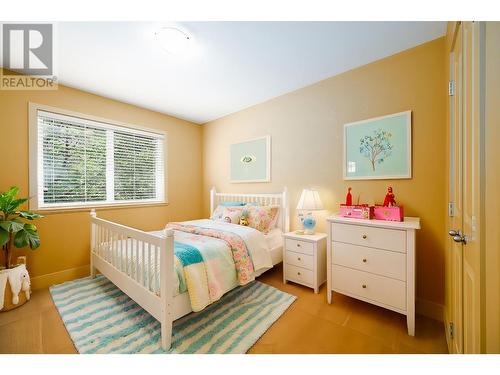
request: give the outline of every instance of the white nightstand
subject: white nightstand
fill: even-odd
[[[283,260],[283,280],[286,285],[287,280],[307,286],[314,289],[317,294],[320,286],[326,281],[326,244],[327,234],[321,233],[317,233],[313,235],[301,235],[294,232],[284,233]]]

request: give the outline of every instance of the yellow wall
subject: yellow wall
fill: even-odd
[[[291,203],[291,224],[293,229],[299,226],[294,207],[303,188],[311,186],[318,188],[323,202],[330,213],[336,211],[340,202],[344,200],[348,185],[353,187],[354,198],[361,194],[361,201],[382,203],[388,185],[393,186],[397,201],[404,204],[406,216],[420,216],[423,228],[417,233],[417,294],[424,309],[440,308],[444,301],[444,268],[446,196],[445,192],[446,166],[446,108],[445,39],[441,38],[265,102],[209,123],[203,126],[203,191],[207,191],[213,184],[218,190],[238,192],[244,191],[261,192],[280,191],[284,185],[289,188]],[[399,112],[412,109],[413,178],[409,180],[373,181],[342,181],[343,123]],[[229,184],[229,145],[234,142],[267,134],[272,136],[272,182],[257,184]],[[204,197],[204,213],[208,215],[209,201]],[[320,221],[319,230],[325,230],[324,220]]]
[[[200,218],[202,203],[202,183],[201,160],[202,132],[200,126],[162,114],[60,85],[58,91],[0,91],[0,142],[1,146],[0,177],[0,192],[13,185],[20,186],[22,196],[27,196],[29,191],[28,163],[29,159],[28,138],[28,101],[73,111],[166,131],[168,135],[168,173],[167,171],[169,205],[98,210],[98,215],[108,219],[145,230],[161,229],[168,221]],[[35,251],[17,251],[17,255],[29,252],[28,265],[34,289],[87,274],[89,261],[89,210],[76,212],[68,212],[47,214],[38,224],[42,246]]]

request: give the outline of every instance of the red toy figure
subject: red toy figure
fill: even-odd
[[[393,193],[393,189],[389,185],[387,193],[384,200],[383,206],[387,207],[391,207],[396,206],[395,196]]]
[[[348,192],[346,196],[346,206],[352,206],[352,202],[351,187],[348,187]]]

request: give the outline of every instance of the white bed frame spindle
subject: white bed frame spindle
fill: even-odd
[[[96,276],[96,272],[99,271],[150,314],[161,323],[161,343],[164,350],[169,349],[171,344],[173,315],[173,298],[172,281],[174,269],[174,243],[172,230],[166,229],[163,236],[145,232],[105,220],[98,217],[93,209],[91,215],[91,248],[90,271],[92,279]],[[151,275],[150,267],[144,268],[146,259],[159,259],[159,275]],[[141,257],[143,266],[139,267],[138,258],[146,253],[146,258]],[[119,257],[115,256],[115,249],[119,248],[121,253]],[[155,266],[154,272],[158,272]],[[157,284],[159,279],[159,289]]]

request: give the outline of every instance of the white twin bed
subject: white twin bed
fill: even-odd
[[[155,232],[146,232],[101,219],[92,210],[91,215],[91,245],[90,249],[91,267],[91,276],[95,277],[97,270],[101,273],[161,323],[161,343],[165,350],[170,347],[173,321],[193,311],[192,306],[193,298],[183,284],[192,283],[198,276],[196,264],[190,264],[193,276],[184,279],[179,271],[180,264],[179,257],[174,255],[174,237],[182,242],[188,239],[199,245],[202,256],[204,245],[212,255],[218,240],[222,250],[215,250],[218,254],[217,265],[212,272],[208,266],[212,263],[206,263],[210,289],[214,289],[216,278],[225,278],[222,289],[217,292],[220,295],[239,285],[230,249],[224,251],[226,237],[217,239],[212,238],[204,240],[204,236],[199,233],[193,234],[178,231],[170,228]],[[250,277],[252,279],[282,261],[282,233],[289,231],[289,211],[287,190],[276,194],[248,194],[218,193],[213,187],[210,192],[210,203],[211,213],[221,203],[234,201],[257,204],[261,206],[278,206],[279,210],[275,228],[264,234],[251,228],[206,220],[185,222],[190,227],[201,226],[204,231],[222,229],[221,233],[234,232],[232,239],[241,238],[246,245],[251,259],[255,267]],[[186,250],[192,258],[192,248],[187,246]],[[203,289],[195,299],[203,299]],[[225,266],[226,274],[222,275],[221,269]]]

